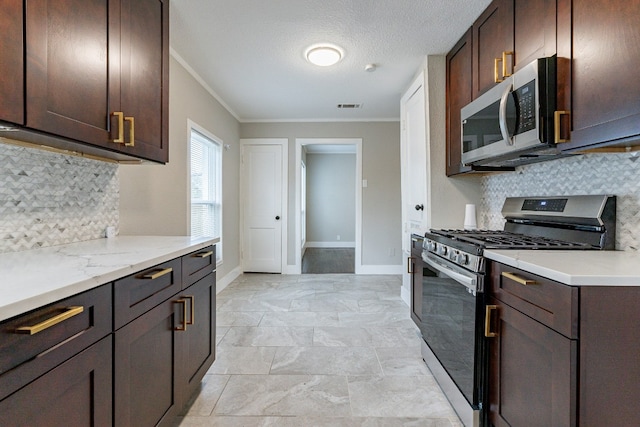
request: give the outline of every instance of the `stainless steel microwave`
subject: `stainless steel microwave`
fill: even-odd
[[[462,162],[466,165],[491,166],[512,166],[545,160],[549,160],[549,156],[557,156],[561,154],[556,147],[554,135],[554,118],[557,90],[556,77],[557,61],[555,56],[535,60],[498,84],[461,109],[462,139]]]

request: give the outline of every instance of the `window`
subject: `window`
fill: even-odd
[[[207,236],[221,239],[222,219],[222,194],[221,190],[222,178],[222,142],[195,124],[190,122],[190,192],[191,196],[190,203],[191,210],[190,219],[190,231],[192,236]],[[222,246],[220,241],[216,246],[217,263],[222,262]]]

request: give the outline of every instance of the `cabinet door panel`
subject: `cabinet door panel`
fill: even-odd
[[[179,387],[174,386],[179,382],[181,358],[181,349],[184,344],[184,331],[174,331],[175,326],[180,326],[182,322],[182,309],[172,299],[158,306],[127,325],[115,333],[114,357],[116,361],[114,372],[115,390],[114,401],[115,425],[135,427],[171,423],[179,411],[182,400]]]
[[[112,337],[108,336],[0,402],[0,426],[87,426],[106,427],[112,425]]]
[[[623,2],[614,2],[606,0],[575,0],[572,4],[573,45],[572,78],[572,125],[571,142],[563,145],[564,149],[578,148],[608,141],[640,135],[640,82],[637,77],[640,66],[640,30],[638,26],[638,19],[640,15],[640,0],[634,0]]]
[[[160,0],[122,0],[121,20],[122,24],[122,51],[121,58],[122,108],[126,115],[135,119],[135,147],[123,147],[124,151],[162,162],[168,161],[168,69],[169,29],[168,23],[169,11],[168,2]]]
[[[472,101],[472,33],[470,29],[446,56],[447,71],[446,94],[447,133],[446,146],[447,157],[446,172],[448,176],[470,171],[470,167],[463,166],[461,159],[462,145],[461,128],[461,118],[460,109]]]
[[[23,50],[24,46],[23,33],[23,2],[19,0],[0,0],[0,29],[2,29],[2,36],[0,40],[0,82],[0,120],[18,124],[22,124],[24,119],[24,69]]]
[[[514,61],[516,70],[538,58],[552,56],[556,53],[556,0],[514,0],[514,42],[515,54]]]
[[[110,112],[118,109],[118,71],[109,62],[111,57],[118,55],[118,25],[108,18],[117,9],[116,2],[105,0],[31,0],[26,3],[26,125],[31,128],[102,146],[110,146]]]
[[[577,341],[571,340],[548,328],[507,305],[493,299],[489,303],[497,306],[498,318],[496,325],[497,337],[489,338],[490,362],[489,382],[490,386],[489,418],[491,423],[496,426],[576,426],[577,372]]]
[[[183,378],[186,389],[184,395],[185,399],[192,395],[199,386],[201,380],[215,359],[216,292],[215,285],[215,271],[185,290],[181,295],[193,297],[192,301],[194,305],[194,315],[193,324],[188,326],[185,334],[184,361],[183,365],[184,369]]]
[[[473,94],[474,99],[482,93],[495,85],[495,58],[502,58],[503,52],[513,51],[513,30],[514,26],[513,11],[513,0],[494,0],[473,25],[473,75],[474,79]],[[507,64],[509,70],[512,64]]]

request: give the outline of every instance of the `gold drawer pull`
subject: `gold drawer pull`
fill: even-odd
[[[409,274],[413,274],[414,272],[412,267],[413,265],[413,260],[417,259],[414,257],[408,257],[407,262],[407,273]]]
[[[129,122],[130,123],[129,134],[129,142],[125,142],[125,146],[129,146],[133,147],[135,144],[135,126],[134,117],[124,117],[124,120]]]
[[[188,325],[193,325],[194,323],[195,314],[194,301],[195,300],[194,296],[189,295],[189,296],[182,297],[190,300],[191,307],[190,314],[190,320],[185,323]]]
[[[500,74],[499,69],[500,71],[500,65],[498,64],[502,63],[502,58],[495,58],[494,61],[494,81],[495,83],[499,83],[503,81],[505,79],[501,78],[500,79]]]
[[[175,329],[177,331],[186,331],[187,325],[188,324],[187,319],[187,313],[186,315],[187,309],[187,301],[184,299],[180,299],[173,302],[183,305],[182,310],[182,326],[176,326]]]
[[[149,279],[153,280],[170,273],[174,270],[171,268],[167,268],[153,273],[146,274],[141,277],[144,279]]]
[[[213,251],[206,251],[208,252],[197,253],[192,255],[192,257],[203,258],[209,257],[209,256],[213,255]]]
[[[57,315],[35,325],[31,326],[26,326],[20,327],[16,329],[16,333],[23,334],[33,335],[49,328],[81,313],[85,310],[83,306],[72,306],[65,309],[65,311]]]
[[[507,272],[503,272],[500,274],[504,277],[526,286],[527,285],[534,285],[538,283],[535,280],[527,279],[522,278],[513,273]]]
[[[511,56],[512,60],[512,70],[513,68],[513,60],[514,52],[512,51],[503,51],[502,56],[502,72],[503,78],[508,77],[512,75],[512,73],[508,72],[507,69],[507,56]]]
[[[571,111],[554,111],[554,140],[556,144],[561,143],[569,142],[571,139],[565,139],[561,137],[561,117],[566,116],[570,117]]]
[[[113,112],[112,115],[118,118],[118,137],[112,140],[111,142],[123,144],[121,143],[124,143],[124,113],[122,112]]]
[[[492,332],[491,329],[491,312],[498,309],[496,305],[487,305],[486,307],[485,322],[485,337],[490,338],[495,337],[497,336],[497,332]]]

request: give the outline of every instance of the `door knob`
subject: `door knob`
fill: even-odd
[[[276,216],[275,218],[276,220],[280,220],[280,216]]]
[[[424,206],[423,204],[419,204],[415,206],[415,210],[424,210]]]

